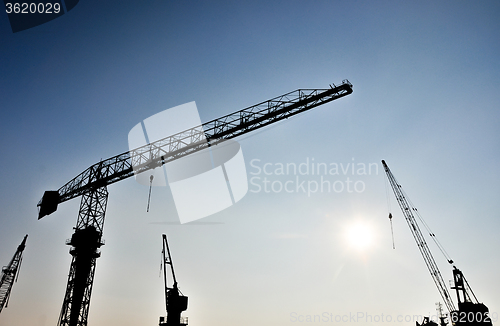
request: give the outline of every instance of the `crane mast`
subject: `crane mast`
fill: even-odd
[[[382,160],[382,163],[396,198],[419,249],[435,284],[449,312],[456,311],[450,295],[436,263],[417,223],[414,214],[415,208],[411,206],[401,186],[397,181],[384,160]]]
[[[70,253],[72,257],[65,295],[61,312],[59,318],[58,325],[83,326],[87,325],[88,314],[96,264],[96,259],[100,257],[99,249],[104,243],[102,239],[102,234],[107,203],[108,195],[106,186],[98,188],[92,189],[82,195],[78,218],[74,233],[71,239],[67,240],[66,244],[71,246]]]
[[[7,306],[13,284],[16,280],[20,267],[22,261],[22,257],[28,235],[25,236],[21,243],[18,247],[12,259],[8,265],[2,268],[2,273],[0,281],[0,313],[3,308]]]
[[[95,269],[96,260],[100,255],[99,249],[104,243],[102,235],[108,195],[107,186],[132,176],[155,168],[206,148],[288,118],[305,111],[348,95],[352,93],[352,85],[348,80],[344,80],[341,85],[332,85],[327,89],[299,89],[200,125],[99,162],[91,166],[69,181],[56,191],[46,191],[37,205],[39,209],[38,219],[55,212],[60,203],[81,196],[81,203],[74,235],[65,243],[72,246],[70,250],[72,258],[65,296],[59,319],[59,326],[86,326]]]

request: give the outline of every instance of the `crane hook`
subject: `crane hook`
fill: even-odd
[[[391,231],[392,239],[393,249],[395,249],[394,235],[393,230],[392,218],[392,214],[390,212],[389,214],[389,218],[391,227]]]

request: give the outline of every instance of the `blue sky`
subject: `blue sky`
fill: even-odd
[[[6,14],[0,17],[0,91],[3,117],[0,121],[0,147],[2,151],[0,194],[0,264],[7,264],[25,234],[29,234],[23,265],[8,308],[1,311],[1,325],[51,325],[57,322],[64,294],[71,257],[64,243],[76,222],[79,199],[63,203],[56,213],[37,221],[36,204],[45,190],[55,190],[95,162],[129,150],[126,137],[133,126],[157,112],[195,100],[204,122],[299,88],[323,88],[349,78],[355,93],[239,140],[251,180],[251,162],[300,164],[309,159],[330,164],[370,164],[385,159],[393,173],[469,281],[480,301],[500,314],[498,237],[499,223],[500,97],[500,44],[498,40],[500,5],[494,1],[313,1],[204,2],[200,1],[102,2],[83,0],[68,14],[36,28],[12,34]],[[344,181],[347,177],[365,184],[364,192],[316,193],[250,192],[237,204],[205,219],[201,225],[178,225],[174,203],[169,188],[153,188],[150,213],[146,213],[148,189],[129,179],[111,186],[104,232],[106,243],[98,260],[88,324],[155,325],[165,306],[159,269],[162,233],[168,234],[179,284],[191,302],[186,313],[192,325],[215,325],[300,324],[292,316],[366,314],[399,316],[434,313],[434,303],[441,300],[391,193],[388,206],[383,169],[379,164],[378,174],[328,176],[330,181]],[[353,248],[344,237],[353,224],[365,225],[373,238],[370,246],[361,251]],[[452,278],[451,269],[430,243],[445,280]],[[387,206],[393,213],[396,250],[392,249]],[[292,180],[296,176],[268,176],[277,183]],[[354,324],[373,325],[363,319]]]

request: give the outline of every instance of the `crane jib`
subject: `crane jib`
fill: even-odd
[[[99,248],[103,245],[102,234],[108,198],[107,186],[136,174],[144,172],[195,152],[281,120],[352,93],[352,85],[345,79],[341,85],[323,89],[300,89],[280,96],[159,140],[99,162],[91,166],[72,179],[56,191],[46,191],[38,204],[39,210],[39,219],[56,211],[59,203],[80,196],[81,202],[76,227],[71,239],[65,243],[71,246],[70,253],[72,257],[66,290],[60,315],[58,325],[63,326],[87,325],[96,261],[101,255]],[[187,298],[176,291],[167,287],[167,325],[178,324],[181,312],[187,308]],[[185,318],[181,325],[188,325]],[[174,280],[174,289],[178,286]],[[160,318],[160,325],[164,325]]]
[[[68,182],[56,191],[46,191],[37,205],[39,209],[38,219],[55,212],[59,203],[78,197],[92,190],[109,185],[132,176],[136,173],[144,172],[227,139],[231,139],[314,108],[352,93],[352,85],[348,80],[344,80],[341,85],[331,87],[327,89],[300,89],[260,103],[187,130],[107,159],[93,165]]]

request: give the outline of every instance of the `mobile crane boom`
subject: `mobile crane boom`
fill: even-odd
[[[454,286],[452,287],[456,292],[458,303],[458,310],[456,309],[436,263],[416,221],[415,216],[419,214],[416,208],[412,206],[407,196],[404,192],[401,186],[397,181],[384,160],[381,160],[386,173],[399,205],[407,222],[430,273],[450,314],[452,325],[457,326],[492,326],[492,321],[489,315],[489,310],[484,304],[479,302],[469,285],[462,272],[457,267],[453,265]],[[447,259],[449,264],[453,264],[453,260],[451,260],[432,232],[429,234],[434,240]],[[441,325],[446,325],[445,317],[441,317]]]
[[[450,295],[436,263],[417,223],[414,214],[415,208],[411,206],[401,186],[397,181],[384,160],[382,160],[382,163],[397,200],[414,238],[421,253],[428,269],[449,312],[456,311]]]
[[[102,161],[91,166],[72,179],[56,191],[46,191],[37,205],[39,209],[38,219],[55,212],[59,204],[76,197],[82,197],[75,231],[71,239],[65,244],[71,245],[70,253],[73,257],[69,273],[65,297],[59,319],[58,326],[86,326],[94,276],[96,259],[100,256],[99,248],[103,245],[102,235],[108,196],[107,186],[136,174],[144,172],[221,142],[247,133],[348,95],[352,93],[352,85],[348,80],[344,80],[341,85],[334,85],[327,89],[300,89],[274,98],[203,124]]]
[[[3,308],[7,306],[13,284],[14,283],[19,272],[19,268],[21,264],[22,260],[22,256],[25,246],[28,235],[26,235],[17,249],[12,259],[8,265],[2,268],[2,274],[0,280],[0,313]]]
[[[188,321],[187,317],[181,317],[181,313],[187,309],[188,303],[188,297],[183,295],[178,288],[177,280],[175,274],[174,268],[166,235],[162,234],[163,244],[163,248],[162,252],[163,260],[164,283],[165,293],[165,301],[167,314],[167,318],[161,317],[160,318],[159,326],[174,326],[187,325]],[[172,273],[173,283],[172,287],[168,287],[167,276],[167,265],[170,265],[171,275]]]

